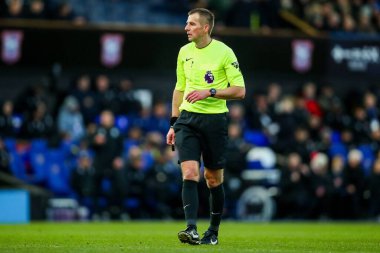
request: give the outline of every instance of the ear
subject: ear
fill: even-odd
[[[210,25],[206,23],[204,26],[204,31],[208,34],[209,34],[210,26]]]

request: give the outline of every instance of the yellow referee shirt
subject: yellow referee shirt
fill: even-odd
[[[193,42],[187,44],[180,49],[177,61],[177,80],[175,89],[184,92],[184,98],[190,92],[194,90],[198,90],[215,88],[217,90],[226,88],[230,85],[244,87],[244,80],[236,57],[231,48],[219,41],[213,39],[208,46],[198,49]],[[191,104],[184,99],[182,103],[180,107],[180,111],[185,110],[191,112],[202,113],[206,114],[221,113],[228,111],[226,100],[209,97]]]

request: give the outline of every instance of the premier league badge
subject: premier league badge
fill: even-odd
[[[211,71],[207,71],[204,77],[204,80],[209,84],[213,83],[214,81],[214,76]]]

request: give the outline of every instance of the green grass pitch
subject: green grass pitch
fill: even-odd
[[[147,221],[145,222],[94,223],[35,223],[24,225],[0,225],[0,252],[39,252],[119,252],[189,252],[193,253],[200,252],[300,252],[380,252],[380,223],[301,223],[297,222],[261,223],[223,222],[219,237],[220,244],[216,246],[200,245],[194,246],[180,243],[177,238],[177,232],[185,227],[183,222]],[[207,227],[207,222],[201,222],[198,226],[199,232],[203,232]]]

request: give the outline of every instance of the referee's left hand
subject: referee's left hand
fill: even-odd
[[[186,98],[185,98],[187,102],[192,103],[194,103],[200,100],[202,100],[210,96],[210,91],[208,90],[194,90],[187,94]]]

